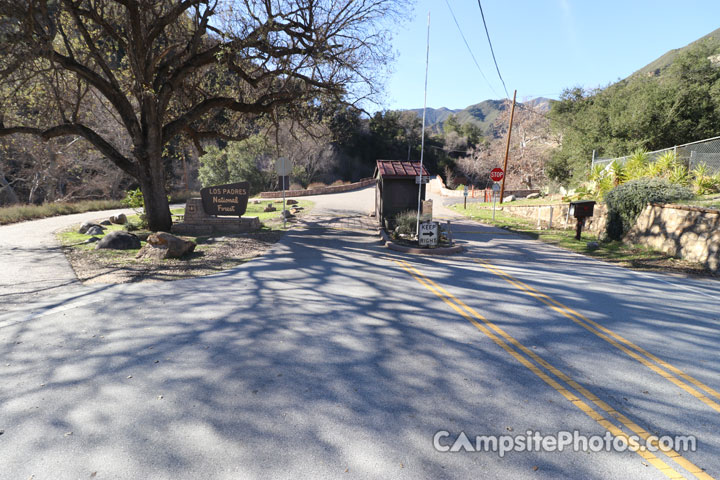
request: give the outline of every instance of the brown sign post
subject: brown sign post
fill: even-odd
[[[249,182],[240,182],[237,183],[207,187],[200,190],[203,208],[206,214],[210,215],[231,216],[241,216],[246,212],[249,194]]]

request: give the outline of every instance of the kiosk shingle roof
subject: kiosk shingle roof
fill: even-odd
[[[385,160],[377,160],[377,168],[380,175],[384,178],[393,178],[412,177],[420,175],[420,162]],[[422,170],[422,175],[430,175],[423,165]]]

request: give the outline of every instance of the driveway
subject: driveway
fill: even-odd
[[[717,283],[635,272],[580,256],[473,222],[454,221],[454,235],[467,246],[463,255],[435,258],[399,254],[383,248],[371,230],[372,190],[316,197],[315,215],[290,232],[265,256],[218,275],[166,283],[94,286],[69,285],[34,297],[33,303],[11,305],[0,314],[0,479],[148,478],[161,479],[318,478],[711,478],[720,476],[720,353],[720,289]],[[697,439],[695,450],[672,453],[595,450],[580,442],[577,449],[527,448],[503,453],[469,451],[463,433],[475,443],[475,436],[492,436],[509,443],[539,435],[613,439],[635,435],[684,435]],[[23,272],[17,280],[30,283],[32,272]]]

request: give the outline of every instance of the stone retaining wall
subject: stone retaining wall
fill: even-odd
[[[345,185],[328,186],[324,187],[314,188],[310,190],[285,190],[285,198],[294,197],[318,195],[345,192],[373,185],[377,182],[374,178],[367,178],[357,182]],[[283,198],[283,191],[274,191],[272,192],[261,192],[259,195],[260,198]]]
[[[539,221],[540,226],[547,228],[550,224],[550,220],[552,219],[552,227],[558,229],[574,229],[576,224],[575,218],[567,216],[569,207],[569,203],[561,203],[559,204],[535,205],[520,205],[502,204],[502,210],[507,213],[535,221]],[[594,216],[587,219],[582,232],[589,232],[596,235],[604,233],[607,221],[607,210],[604,204],[596,204],[594,208]],[[552,210],[552,218],[550,216]]]
[[[720,271],[720,210],[688,206],[651,204],[646,207],[638,218],[635,225],[625,237],[625,241],[641,244],[687,260],[699,262],[711,270]]]

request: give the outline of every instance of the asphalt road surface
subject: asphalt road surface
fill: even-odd
[[[4,271],[13,271],[17,281],[0,284],[0,479],[102,479],[431,478],[720,478],[720,287],[717,282],[626,270],[475,223],[454,221],[454,234],[467,249],[462,254],[444,257],[413,256],[385,250],[372,231],[373,190],[317,197],[316,216],[290,231],[267,255],[219,275],[173,282],[86,287],[63,278],[34,283],[35,268],[52,242],[25,252],[9,240],[24,231],[47,235],[37,222],[0,228],[0,253]],[[645,446],[646,437],[680,437],[671,452],[627,451],[622,444]],[[493,439],[512,451],[473,451],[478,446],[493,450]],[[56,271],[67,268],[55,257]]]

